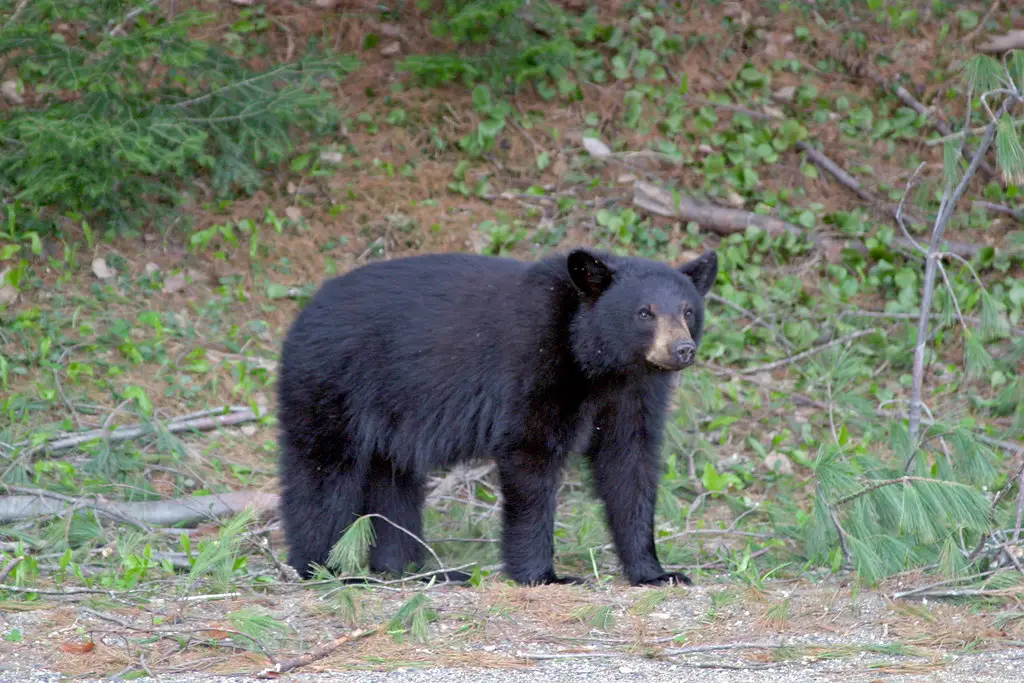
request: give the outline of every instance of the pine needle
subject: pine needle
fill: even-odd
[[[947,140],[943,145],[943,180],[947,187],[955,187],[962,177],[963,173],[963,166],[959,142],[959,140]]]
[[[1011,332],[1009,323],[1002,313],[999,304],[986,287],[981,292],[981,302],[982,306],[980,335],[983,341],[991,341],[995,339],[1008,338]]]
[[[372,518],[368,516],[362,516],[352,523],[332,548],[327,559],[327,566],[332,570],[345,574],[355,574],[360,572],[366,565],[370,546],[374,544],[375,534],[372,523]]]
[[[976,92],[986,92],[1003,87],[1002,81],[1004,74],[1002,66],[998,61],[987,55],[979,54],[965,61],[963,68],[965,86]]]
[[[991,371],[995,369],[995,364],[994,360],[983,344],[969,328],[964,330],[965,352],[965,359],[967,375],[972,378],[987,377]]]
[[[1024,184],[1024,146],[1021,142],[1020,136],[1009,113],[1006,113],[999,119],[996,132],[996,159],[1005,183],[1016,185]]]
[[[244,609],[231,612],[226,615],[233,627],[251,638],[253,642],[249,642],[245,639],[238,639],[240,645],[253,650],[265,649],[270,650],[278,649],[282,640],[292,632],[292,628],[285,623],[274,618],[262,610],[255,608],[244,608]]]

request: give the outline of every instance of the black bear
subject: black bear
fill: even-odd
[[[332,546],[359,515],[377,513],[421,538],[425,480],[430,470],[485,456],[496,460],[503,499],[502,553],[505,573],[520,584],[567,583],[581,579],[556,576],[553,565],[556,490],[570,451],[587,455],[623,569],[631,585],[691,582],[684,574],[664,571],[655,551],[654,510],[661,469],[662,432],[675,373],[693,364],[704,326],[704,298],[717,278],[717,254],[711,250],[677,268],[651,260],[580,249],[534,262],[469,254],[432,254],[375,262],[325,282],[294,322],[283,344],[279,381],[281,509],[291,565],[305,577],[312,575],[311,563],[324,564]],[[423,560],[418,541],[382,519],[372,518],[376,539],[370,554],[370,570],[400,574]]]

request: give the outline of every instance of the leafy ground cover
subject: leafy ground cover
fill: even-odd
[[[1020,645],[1024,626],[1021,529],[1024,410],[1024,148],[1019,137],[1024,50],[986,55],[984,43],[1024,22],[1020,7],[998,2],[584,2],[458,1],[385,5],[332,2],[50,2],[0,2],[1,189],[6,209],[0,238],[0,565],[4,664],[133,677],[180,670],[258,671],[358,629],[374,629],[303,668],[381,668],[433,664],[529,667],[540,651],[588,648],[687,662],[703,645],[753,643],[725,651],[731,665],[823,661],[871,652],[892,667],[944,667],[951,653]],[[498,571],[498,492],[487,464],[436,476],[424,539],[444,566],[473,566],[472,587],[344,586],[330,578],[299,586],[282,566],[283,542],[274,517],[275,466],[274,387],[277,351],[286,327],[322,279],[371,260],[429,251],[466,251],[528,258],[580,243],[674,261],[715,247],[721,264],[700,365],[682,376],[670,426],[658,515],[659,551],[666,565],[685,568],[700,585],[692,589],[632,589],[623,585],[586,469],[573,465],[561,492],[555,551],[560,570],[590,576],[593,587],[526,590],[506,585]],[[341,540],[335,572],[360,574],[366,523]],[[946,230],[932,250],[936,287],[926,300],[926,257],[937,223]],[[949,209],[944,201],[964,178],[965,197]]]

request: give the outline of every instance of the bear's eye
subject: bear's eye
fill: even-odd
[[[692,322],[694,318],[694,313],[692,309],[687,308],[684,312],[684,316],[685,318],[688,322]]]
[[[654,315],[650,308],[644,307],[639,310],[637,315],[640,319],[644,320],[653,319]]]

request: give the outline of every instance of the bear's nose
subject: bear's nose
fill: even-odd
[[[685,340],[677,342],[673,350],[676,357],[681,366],[685,368],[689,366],[694,362],[696,353],[696,344],[691,340]]]

